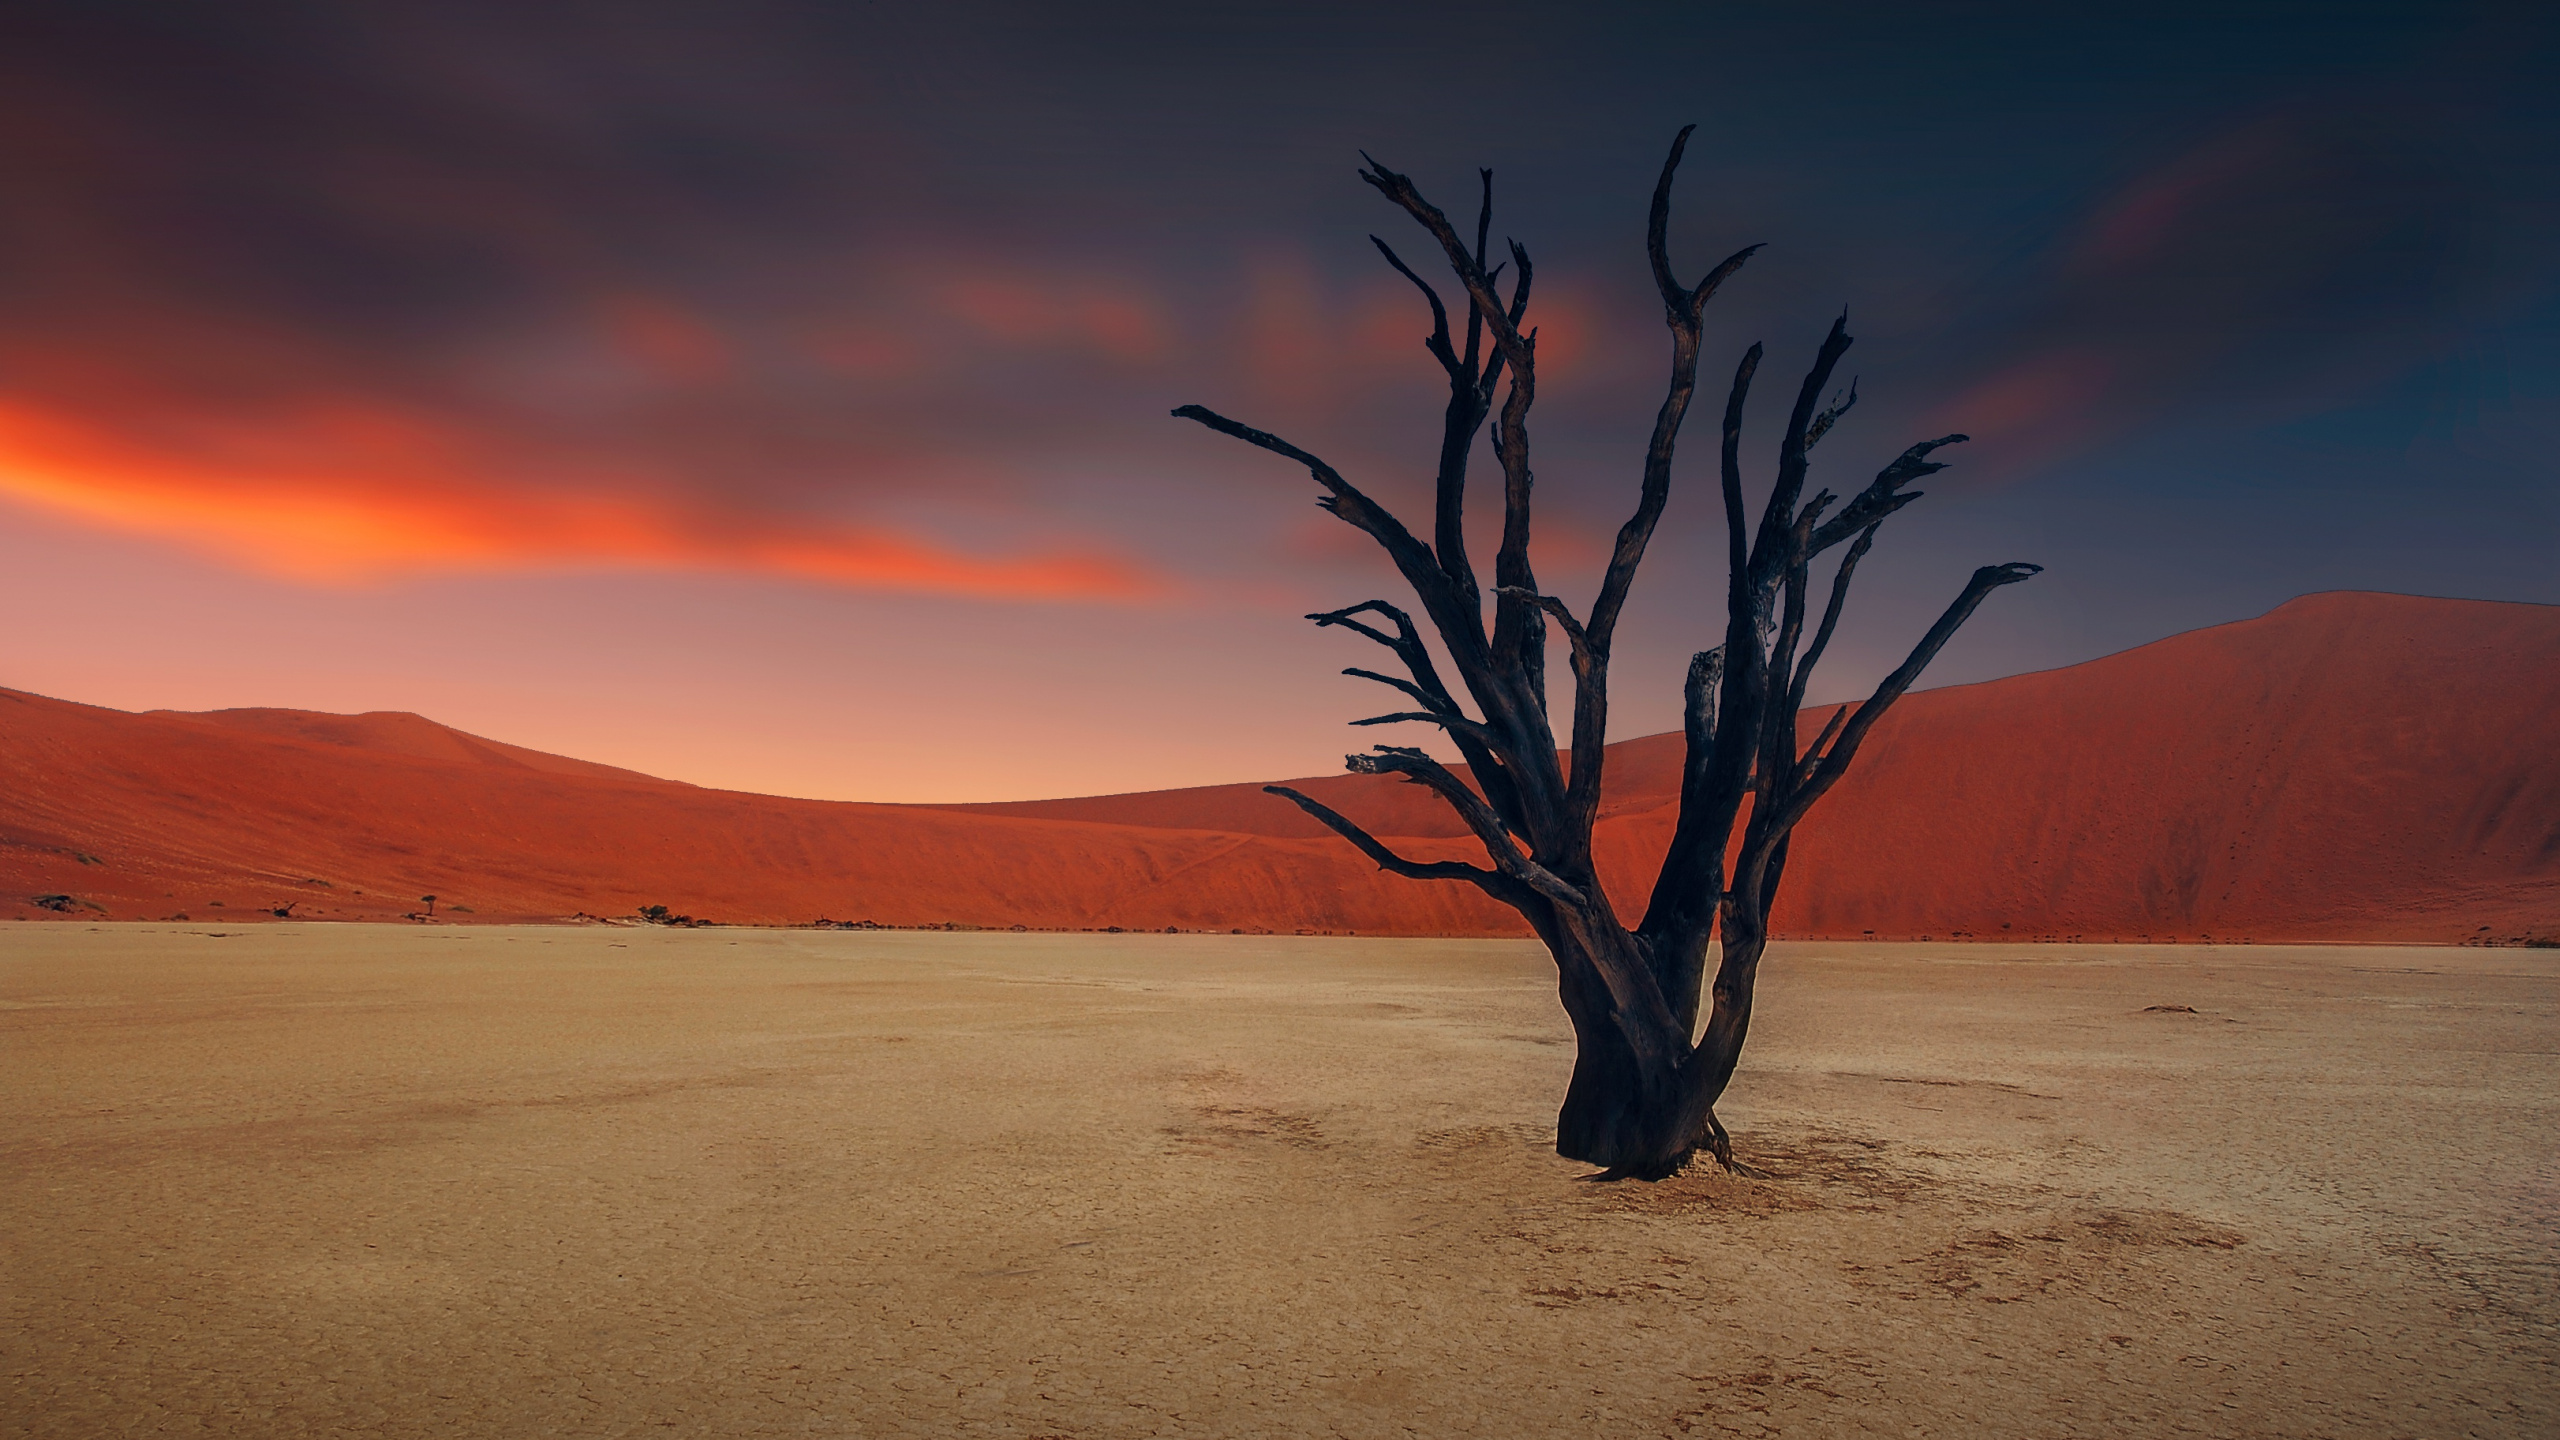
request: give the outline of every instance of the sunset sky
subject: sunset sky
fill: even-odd
[[[1648,189],[1674,131],[1698,123],[1674,213],[1681,271],[1768,242],[1710,310],[1706,372],[1720,380],[1754,339],[1771,349],[1749,452],[1764,477],[1793,377],[1845,304],[1864,403],[1823,448],[1818,480],[1849,490],[1912,440],[1960,429],[1977,437],[1880,538],[1817,699],[1870,686],[1977,564],[2030,559],[2048,573],[1996,596],[1929,677],[1948,684],[2070,663],[2333,588],[2560,603],[2560,28],[2530,4],[1923,5],[865,5],[846,3],[33,3],[0,10],[0,684],[118,708],[410,709],[479,734],[705,784],[838,799],[961,800],[1066,795],[1326,772],[1380,734],[1342,728],[1392,696],[1335,673],[1375,652],[1297,617],[1397,590],[1369,542],[1316,509],[1305,473],[1166,415],[1192,401],[1287,435],[1412,515],[1423,514],[1441,390],[1419,301],[1369,247],[1373,230],[1420,262],[1421,236],[1353,175],[1362,149],[1470,210],[1476,165],[1496,170],[1497,226],[1537,258],[1541,578],[1579,608],[1632,492],[1668,349],[1641,250]],[[1691,427],[1670,511],[1619,639],[1618,734],[1673,728],[1685,656],[1717,638],[1721,569],[1709,415]]]

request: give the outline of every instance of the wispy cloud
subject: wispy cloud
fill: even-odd
[[[306,416],[294,432],[242,437],[229,464],[164,453],[95,425],[17,404],[0,403],[0,496],[113,529],[168,540],[269,573],[317,583],[356,583],[413,574],[601,568],[736,572],[862,588],[1024,600],[1134,602],[1163,597],[1174,588],[1164,577],[1128,559],[1067,549],[1006,556],[970,554],[890,529],[732,510],[630,490],[546,490],[495,486],[461,474],[431,475],[421,471],[453,456],[449,440],[397,412],[353,404]]]
[[[1968,472],[2017,477],[2120,441],[2149,425],[2278,421],[2333,407],[2432,357],[2500,276],[2487,247],[2498,215],[2476,200],[2479,160],[2429,129],[2406,99],[2360,97],[2274,109],[2228,128],[2134,176],[2101,200],[2054,251],[2043,288],[2004,335],[1984,337],[1982,370],[1938,407],[1933,425],[1976,435]]]

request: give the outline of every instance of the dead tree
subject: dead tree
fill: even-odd
[[[1527,423],[1537,380],[1530,255],[1512,240],[1507,263],[1488,266],[1493,186],[1487,170],[1472,244],[1405,177],[1371,161],[1360,177],[1415,220],[1437,245],[1466,299],[1462,349],[1441,295],[1378,237],[1372,243],[1429,303],[1434,329],[1425,344],[1449,380],[1429,543],[1313,453],[1194,404],[1172,412],[1305,466],[1325,493],[1317,503],[1381,544],[1419,600],[1475,713],[1449,687],[1408,612],[1381,599],[1307,617],[1369,638],[1396,655],[1403,674],[1345,670],[1400,692],[1413,706],[1353,723],[1438,725],[1466,762],[1463,776],[1415,747],[1380,745],[1345,765],[1429,787],[1460,816],[1487,852],[1485,865],[1402,857],[1341,813],[1286,787],[1272,786],[1390,872],[1416,879],[1465,881],[1518,911],[1552,952],[1579,1049],[1557,1128],[1557,1152],[1621,1175],[1656,1178],[1679,1170],[1701,1146],[1731,1168],[1731,1142],[1714,1109],[1733,1076],[1749,1024],[1755,982],[1794,827],[1844,773],[1871,729],[1991,591],[2039,572],[2027,563],[1983,567],[1867,701],[1834,709],[1810,746],[1797,733],[1810,675],[1833,637],[1854,572],[1884,520],[1922,495],[1909,484],[1944,467],[1929,456],[1962,434],[1913,444],[1844,503],[1826,489],[1803,499],[1812,451],[1856,400],[1855,391],[1823,401],[1851,338],[1836,321],[1799,388],[1780,443],[1775,482],[1753,531],[1746,522],[1740,450],[1745,404],[1763,353],[1755,343],[1739,362],[1722,417],[1721,476],[1730,566],[1724,643],[1693,658],[1685,682],[1686,749],[1676,830],[1638,925],[1625,927],[1596,874],[1591,843],[1601,795],[1611,646],[1623,606],[1669,494],[1676,445],[1694,392],[1704,308],[1759,246],[1733,253],[1691,287],[1676,280],[1666,246],[1671,189],[1692,126],[1675,138],[1652,198],[1647,247],[1672,339],[1669,384],[1645,450],[1636,510],[1620,530],[1597,595],[1583,615],[1539,588],[1530,559],[1533,476]],[[1503,529],[1494,567],[1491,628],[1462,532],[1470,454],[1489,417],[1503,491]],[[1573,701],[1569,763],[1561,761],[1550,717],[1545,660],[1550,622],[1569,644]],[[1817,621],[1810,610],[1813,562],[1845,544]]]

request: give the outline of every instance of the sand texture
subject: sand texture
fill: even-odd
[[[2560,1433],[2558,956],[2539,951],[1791,945],[1775,952],[1730,1118],[1742,1153],[1776,1177],[1597,1186],[1546,1148],[1570,1053],[1544,956],[1521,942],[284,925],[257,928],[19,925],[0,933],[0,1407],[9,1435],[752,1436],[2536,1436]]]
[[[392,919],[437,894],[445,915],[482,921],[628,914],[647,904],[727,922],[924,924],[1426,935],[1526,935],[1518,917],[1465,885],[1416,885],[1384,874],[1294,806],[1247,784],[1066,801],[948,807],[828,803],[702,789],[484,740],[405,713],[335,716],[272,710],[131,714],[0,690],[0,918],[224,921]],[[2068,669],[1911,695],[1878,726],[1848,777],[1799,830],[1774,924],[1782,936],[1896,939],[2518,942],[2560,934],[2560,607],[2331,593]],[[1639,914],[1675,821],[1681,738],[1656,735],[1611,746],[1595,855],[1622,914]],[[1422,859],[1481,859],[1481,850],[1436,798],[1392,778],[1336,775],[1291,781]],[[1377,731],[1344,731],[1346,749],[1382,738]]]

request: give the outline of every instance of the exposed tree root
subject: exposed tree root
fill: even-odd
[[[1727,1173],[1754,1179],[1774,1178],[1768,1173],[1735,1159],[1732,1152],[1731,1136],[1711,1109],[1706,1120],[1710,1131],[1705,1146],[1722,1169]]]

